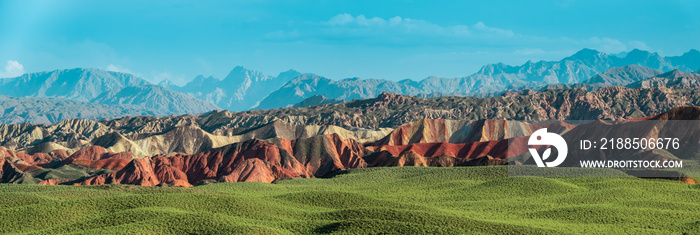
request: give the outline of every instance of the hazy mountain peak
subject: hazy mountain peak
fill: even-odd
[[[674,78],[687,77],[691,76],[689,73],[683,72],[677,69],[674,69],[674,70],[658,75],[657,77],[661,78],[674,79]]]
[[[199,82],[206,81],[219,81],[219,79],[213,76],[208,76],[206,77],[202,75],[198,75],[193,81]]]
[[[687,52],[680,56],[673,56],[665,57],[666,60],[682,71],[690,72],[695,71],[700,67],[700,51],[695,49],[691,49],[691,50]]]
[[[619,58],[623,58],[626,57],[629,52],[627,51],[624,51],[611,55]]]
[[[571,56],[564,59],[575,60],[583,60],[600,57],[604,57],[605,53],[600,52],[596,50],[587,48],[584,48]]]
[[[419,86],[419,82],[408,78],[401,80],[397,83],[402,84],[403,84],[415,87],[417,87]],[[428,79],[427,77],[426,79]]]
[[[301,75],[303,74],[293,69],[289,69],[289,70],[282,72],[277,76],[277,79],[285,80],[285,82]]]
[[[243,82],[248,79],[257,81],[270,79],[270,77],[260,72],[254,70],[250,70],[245,68],[241,66],[237,66],[223,79],[223,81],[236,82]]]
[[[219,109],[215,105],[209,102],[197,99],[188,95],[159,86],[153,85],[143,85],[141,86],[132,86],[106,92],[95,98],[90,102],[111,105],[135,105],[155,111],[158,115],[177,114],[188,114],[199,113]]]
[[[342,79],[342,81],[356,82],[361,81],[362,81],[362,79],[358,77],[353,77],[349,78]]]
[[[514,66],[507,65],[501,62],[493,64],[488,64],[482,67],[477,73],[478,74],[491,75],[497,73],[502,73],[502,72],[511,70]]]
[[[627,66],[614,67],[609,69],[603,73],[597,75],[589,79],[584,82],[586,84],[603,84],[606,86],[622,86],[626,85],[661,74],[663,72],[651,68],[637,65],[625,65]]]
[[[655,57],[661,58],[660,57],[657,53],[653,53],[648,51],[637,49],[633,49],[633,50],[629,52],[625,58],[631,58],[638,59]]]
[[[699,57],[700,55],[700,51],[699,51],[695,49],[692,49],[682,55],[683,56],[692,56]]]
[[[0,82],[0,95],[5,95],[17,97],[55,97],[83,101],[87,101],[96,97],[103,92],[130,86],[146,85],[150,83],[133,75],[124,73],[107,71],[93,68],[75,68],[71,69],[57,70],[47,72],[27,73],[19,77],[2,79]]]

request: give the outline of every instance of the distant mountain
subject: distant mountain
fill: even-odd
[[[628,66],[616,67],[611,68],[603,73],[598,74],[591,78],[579,83],[563,83],[549,84],[539,87],[530,85],[522,87],[509,87],[504,93],[512,94],[524,90],[530,90],[541,91],[553,89],[565,89],[584,88],[589,91],[595,91],[605,87],[614,86],[628,86],[633,83],[654,77],[662,73],[661,71],[642,66],[634,65],[626,65]]]
[[[626,65],[628,66],[616,67],[612,68],[601,74],[599,74],[583,82],[583,83],[588,84],[594,84],[599,83],[611,86],[624,86],[644,79],[653,77],[662,73],[661,71],[637,65]]]
[[[314,95],[294,105],[293,107],[306,107],[318,105],[329,104],[334,104],[343,103],[344,101],[345,100],[337,99],[329,99],[325,97],[322,95]]]
[[[310,97],[319,95],[333,99],[349,100],[356,99],[365,99],[375,97],[383,92],[391,92],[395,93],[415,95],[420,93],[419,89],[409,84],[399,83],[381,79],[368,79],[364,80],[357,78],[350,78],[337,81],[316,75],[304,74],[290,81],[278,90],[273,92],[262,100],[257,109],[264,109],[282,107],[290,107]]]
[[[0,115],[0,123],[55,123],[63,120],[76,118],[91,119],[116,118],[126,116],[155,115],[157,114],[148,109],[134,105],[113,105],[97,104],[59,98],[53,98],[39,97],[29,98],[0,96],[0,106],[5,110]]]
[[[674,70],[669,72],[647,79],[628,85],[628,87],[635,88],[657,88],[659,87],[675,89],[693,89],[700,88],[700,74],[682,72],[678,70]]]
[[[125,104],[134,105],[145,108],[154,112],[155,114],[160,116],[174,114],[193,114],[206,112],[219,109],[218,107],[210,102],[201,100],[184,94],[179,92],[170,90],[160,86],[152,85],[147,85],[143,86],[133,86],[106,92],[89,102],[110,105],[121,105]]]
[[[236,66],[222,81],[212,76],[206,77],[199,75],[192,81],[181,87],[168,83],[160,84],[167,88],[182,92],[200,99],[211,102],[222,108],[235,111],[248,110],[257,106],[261,100],[273,91],[276,90],[292,79],[302,74],[293,70],[280,73],[277,77],[268,76],[262,73]]]
[[[680,64],[673,64],[671,57],[662,57],[656,53],[651,53],[651,52],[635,49],[628,53],[625,57],[617,57],[613,56],[609,57],[611,61],[614,66],[633,65],[638,65],[648,67],[655,69],[664,71],[668,71],[672,70],[676,68],[683,68],[685,71],[690,65],[684,63],[692,61],[676,61]],[[693,67],[697,67],[699,65],[693,65]]]
[[[675,69],[689,72],[700,67],[700,58],[696,49],[677,57],[662,57],[655,53],[635,49],[619,57],[588,49],[584,49],[559,61],[543,61],[535,62],[529,61],[520,66],[512,66],[501,63],[485,65],[475,74],[460,78],[429,77],[420,81],[404,80],[397,82],[380,79],[366,79],[352,78],[336,81],[314,75],[301,76],[290,81],[263,99],[256,108],[261,109],[283,107],[288,107],[314,95],[322,95],[330,99],[342,99],[348,101],[352,99],[364,99],[373,97],[382,92],[389,92],[426,97],[435,97],[451,95],[462,95],[484,97],[499,95],[506,91],[516,91],[527,88],[532,89],[551,86],[564,88],[585,87],[597,88],[613,85],[624,85],[668,71]],[[570,85],[582,82],[582,85]],[[616,67],[620,68],[609,70]]]
[[[216,105],[160,86],[155,86],[144,80],[130,74],[93,69],[75,68],[77,69],[57,70],[49,72],[30,73],[14,78],[0,79],[0,94],[17,98],[5,98],[3,107],[11,107],[5,110],[18,109],[13,111],[6,111],[5,114],[11,113],[19,116],[0,119],[4,122],[12,123],[25,121],[37,123],[50,123],[72,118],[78,118],[95,119],[120,117],[124,115],[152,115],[161,116],[174,114],[199,113],[219,109]],[[38,105],[39,109],[31,111],[31,103]],[[59,98],[57,99],[31,99],[33,98]]]
[[[666,57],[666,60],[671,62],[673,64],[680,70],[686,72],[690,72],[698,68],[700,65],[698,64],[700,60],[700,51],[693,49],[687,52],[680,56],[670,57]]]
[[[148,85],[148,82],[130,74],[93,69],[74,68],[76,69],[57,70],[49,72],[29,73],[18,77],[1,79],[0,82],[0,95],[16,97],[51,97],[64,98],[79,101],[88,101],[98,96],[104,92],[123,88],[129,86],[135,86]]]

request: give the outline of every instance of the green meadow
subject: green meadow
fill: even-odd
[[[700,234],[700,186],[660,179],[643,179],[631,177],[595,177],[569,178],[507,177],[507,166],[492,167],[407,167],[352,169],[327,178],[292,179],[279,181],[273,184],[259,183],[217,183],[188,188],[146,187],[127,185],[82,186],[0,185],[0,233],[23,233],[46,234],[69,233],[104,234],[160,234],[164,233],[225,234],[237,233],[254,234],[381,233],[420,234],[626,234]],[[608,176],[625,176],[621,173],[611,171]]]

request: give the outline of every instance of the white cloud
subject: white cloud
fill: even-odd
[[[515,34],[510,30],[508,30],[497,28],[487,26],[482,22],[478,22],[472,27],[475,29],[485,32],[493,33],[499,35],[507,37],[513,37]]]
[[[118,72],[123,73],[134,74],[130,69],[117,65],[111,64],[105,67],[107,71]]]
[[[387,20],[379,17],[368,18],[363,15],[353,16],[347,13],[343,13],[335,16],[323,23],[332,26],[358,26],[370,28],[396,28],[430,30],[439,30],[442,28],[435,24],[430,23],[426,21],[407,18],[403,18],[398,15]]]
[[[338,36],[345,34],[349,36],[372,37],[380,37],[384,36],[395,37],[407,36],[412,37],[427,37],[440,38],[440,40],[461,39],[483,39],[506,38],[517,36],[512,30],[510,30],[487,26],[484,22],[478,22],[471,26],[462,24],[443,26],[426,21],[395,16],[388,19],[377,17],[367,17],[363,15],[354,16],[347,13],[343,13],[332,17],[327,21],[321,23],[332,28],[320,31]],[[281,33],[276,32],[277,36]]]
[[[19,61],[12,60],[8,60],[5,67],[3,71],[0,71],[0,78],[4,78],[15,77],[23,75],[25,73],[23,65],[18,62]]]
[[[331,25],[344,25],[352,22],[356,20],[355,19],[352,15],[345,13],[344,14],[340,14],[335,16],[330,19],[327,23]]]
[[[317,43],[321,44],[328,43],[332,45],[343,44],[351,44],[367,46],[379,46],[395,48],[420,47],[434,49],[440,52],[464,52],[471,53],[489,48],[491,54],[480,56],[485,57],[498,55],[502,62],[520,63],[529,60],[555,60],[570,55],[583,48],[594,49],[608,54],[631,50],[635,48],[648,49],[645,43],[638,41],[624,41],[613,38],[601,36],[594,36],[573,38],[567,37],[551,37],[539,35],[530,35],[526,33],[490,25],[486,22],[480,21],[452,24],[438,24],[425,20],[408,18],[397,16],[386,18],[344,13],[330,17],[327,21],[307,23],[306,27],[300,27],[293,30],[276,31],[268,34],[266,38],[276,40],[302,42],[312,44]],[[508,57],[513,59],[502,59]],[[455,56],[446,56],[452,58]]]

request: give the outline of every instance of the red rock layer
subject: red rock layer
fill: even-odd
[[[51,155],[43,153],[36,153],[32,155],[27,154],[20,152],[15,152],[11,150],[4,147],[0,147],[0,157],[7,158],[14,162],[18,161],[22,161],[24,164],[31,165],[45,164],[50,162],[54,160],[56,155],[52,153]]]
[[[291,141],[279,139],[271,143],[258,140],[253,140],[237,143],[195,154],[170,156],[172,157],[157,156],[150,158],[134,159],[126,166],[115,172],[90,178],[78,184],[85,185],[111,183],[149,185],[157,185],[162,183],[172,185],[196,185],[205,180],[213,180],[221,182],[265,182],[269,183],[279,178],[290,177],[294,178],[320,176],[339,169],[366,167],[367,163],[362,158],[365,148],[354,140],[343,140],[338,134],[333,134]],[[96,155],[104,154],[99,149],[92,149]],[[74,164],[83,161],[91,161],[79,159],[73,160]]]
[[[137,159],[132,160],[127,166],[118,171],[92,177],[75,185],[90,185],[114,183],[121,184],[131,184],[149,186],[154,186],[160,183],[154,173],[150,158]]]
[[[130,152],[125,152],[115,153],[108,150],[100,146],[90,146],[83,149],[77,151],[66,159],[84,159],[88,160],[111,159],[132,159],[136,156]]]
[[[0,158],[0,183],[18,183],[22,181],[26,178],[30,178],[32,177],[28,175],[19,169],[9,161],[5,158]]]
[[[480,142],[496,140],[501,140],[521,135],[528,135],[537,130],[543,128],[548,128],[548,132],[562,133],[575,127],[575,126],[561,121],[557,121],[537,123],[529,123],[517,121],[486,119],[470,122],[465,122],[453,121],[442,119],[422,119],[422,120],[401,126],[393,131],[385,137],[371,144],[372,146],[393,145],[406,145],[420,143],[459,143]]]
[[[81,183],[83,185],[113,183],[147,185],[157,185],[161,183],[180,185],[185,183],[193,185],[198,184],[202,181],[210,179],[229,182],[234,181],[247,181],[272,182],[275,178],[288,177],[300,177],[306,173],[305,168],[288,153],[273,144],[257,140],[252,140],[190,155],[178,155],[170,157],[157,156],[152,158],[135,159],[125,167],[117,172],[93,177]]]
[[[305,139],[299,139],[292,141],[287,144],[283,139],[280,145],[290,151],[298,161],[302,163],[306,170],[308,176],[323,176],[332,171],[350,168],[363,168],[368,166],[363,158],[365,150],[363,146],[353,139],[344,140],[337,134],[331,134],[329,135],[318,136]]]
[[[496,165],[505,164],[505,159],[510,156],[515,156],[523,153],[526,149],[509,149],[509,146],[518,146],[508,144],[514,142],[520,143],[526,141],[528,137],[524,136],[504,140],[466,143],[462,144],[442,143],[418,143],[409,145],[391,146],[370,146],[366,148],[374,152],[374,156],[371,162],[371,166],[444,166],[467,165]]]
[[[128,152],[115,153],[103,148],[99,146],[91,146],[77,151],[70,156],[63,160],[63,164],[72,164],[84,167],[90,169],[102,169],[119,170],[126,166],[131,160],[135,158],[135,154]]]

